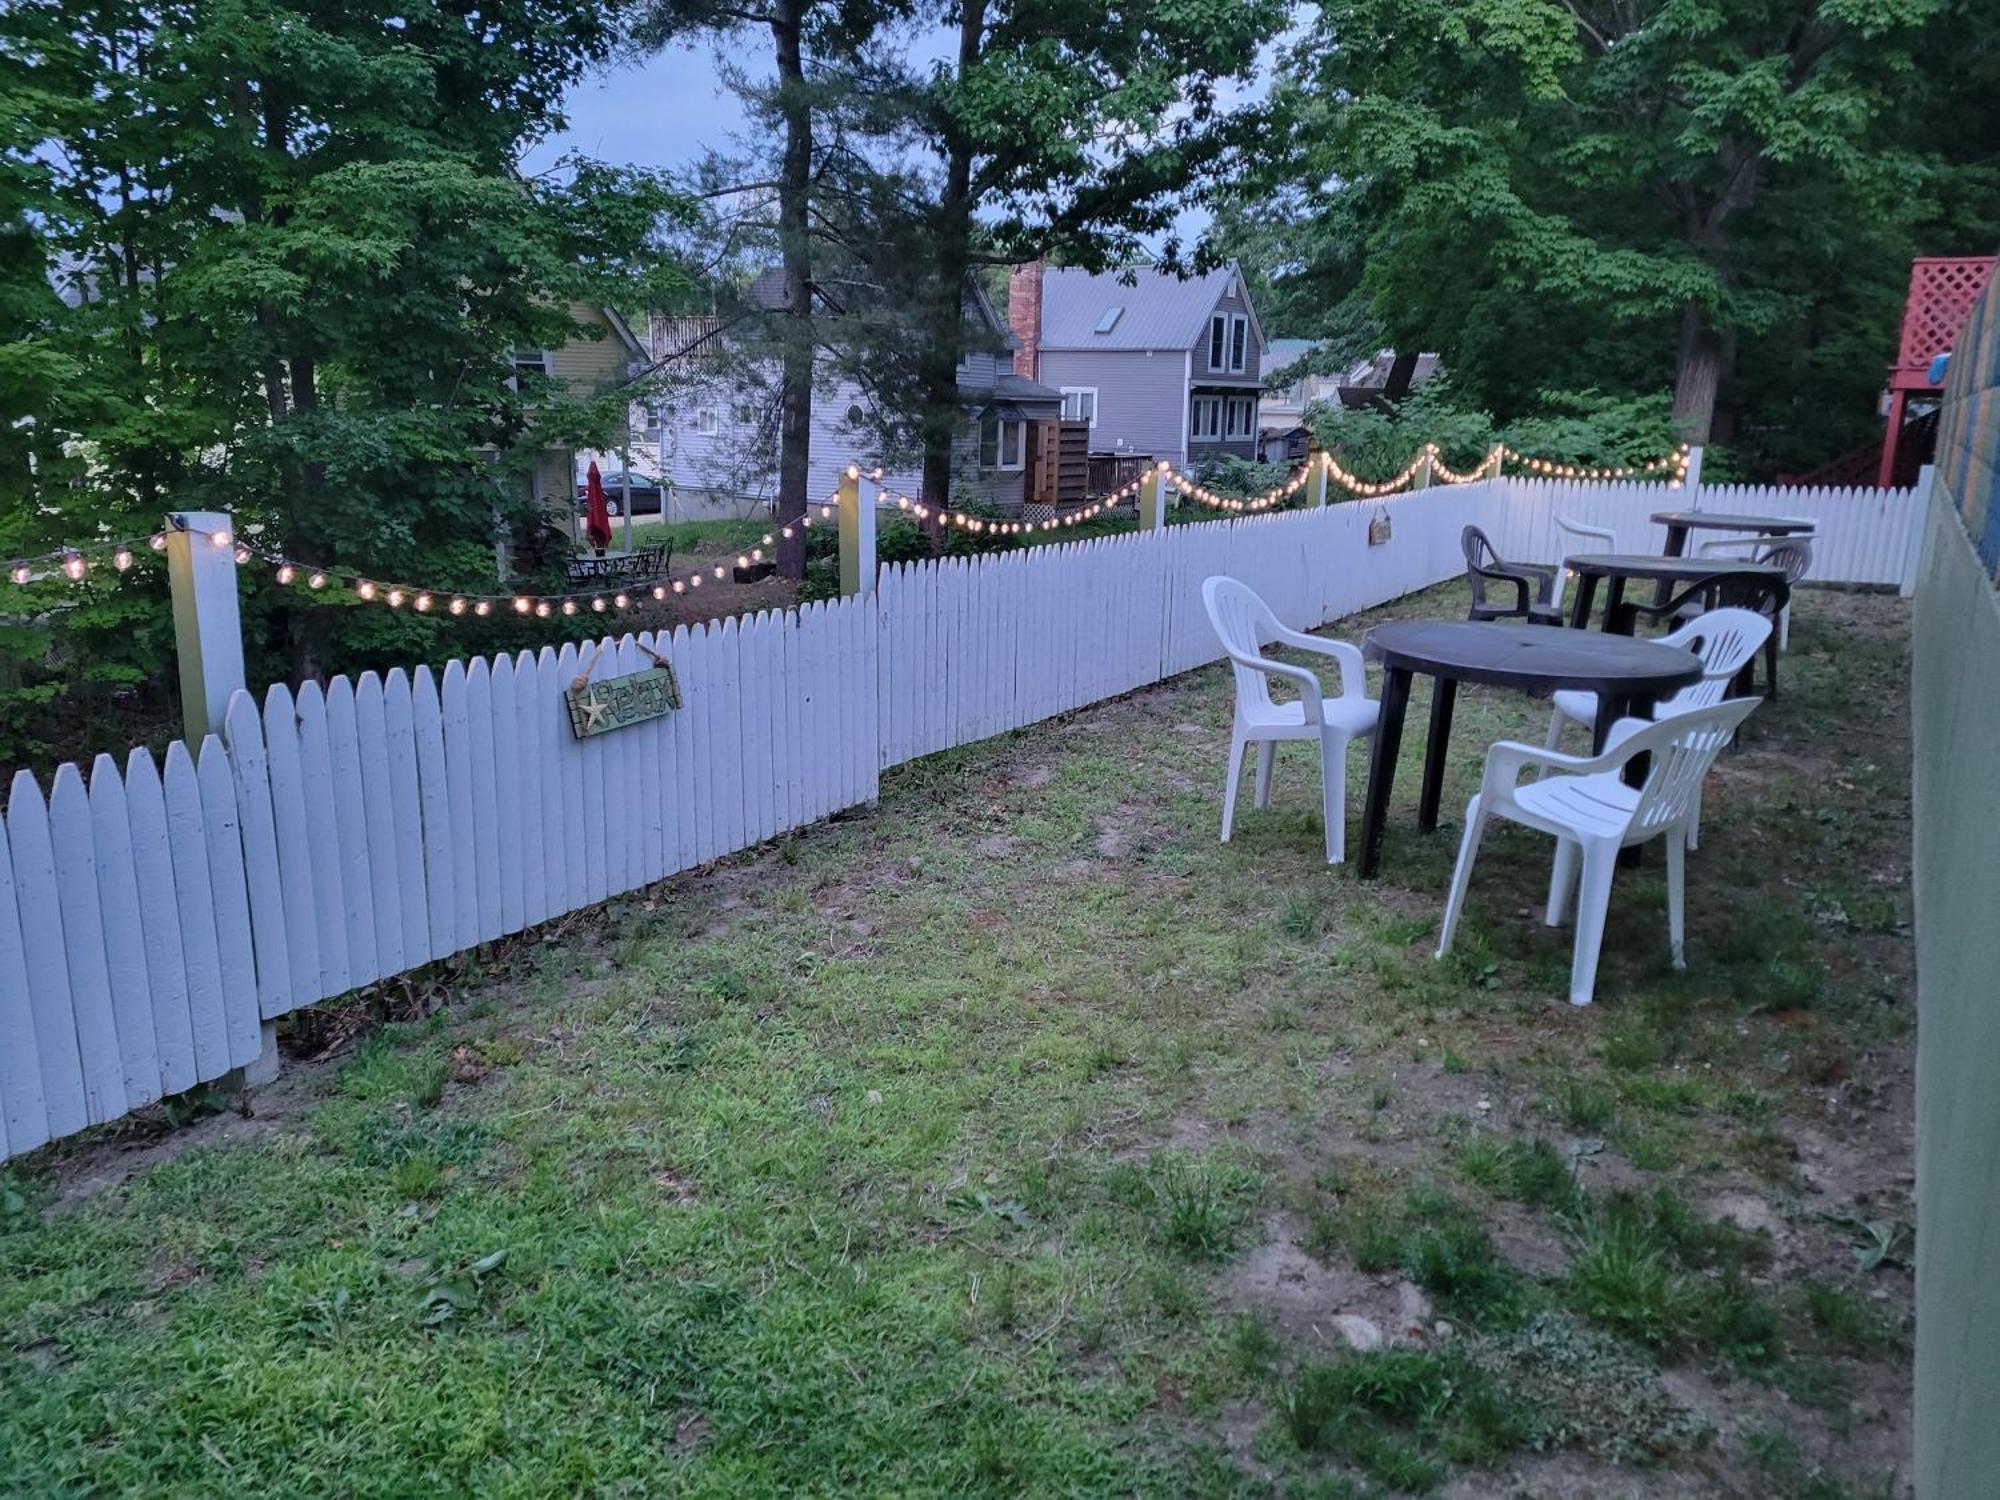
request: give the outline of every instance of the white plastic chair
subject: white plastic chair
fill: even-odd
[[[1587,525],[1557,512],[1552,518],[1557,530],[1565,536],[1603,544],[1586,547],[1572,547],[1565,541],[1552,597],[1555,603],[1561,603],[1569,575],[1567,564],[1569,558],[1583,553],[1596,552],[1619,552],[1616,532],[1610,528]]]
[[[1674,967],[1684,967],[1686,829],[1701,782],[1719,752],[1760,700],[1744,697],[1652,721],[1620,720],[1604,753],[1587,759],[1511,741],[1496,742],[1488,751],[1481,788],[1468,802],[1464,833],[1440,933],[1438,958],[1449,953],[1487,819],[1497,815],[1555,836],[1557,845],[1545,916],[1548,925],[1560,925],[1581,876],[1569,1000],[1576,1007],[1591,1003],[1617,856],[1621,848],[1665,837],[1670,945]],[[1627,787],[1619,773],[1637,755],[1653,757],[1642,787]],[[1532,765],[1562,772],[1524,783],[1520,774]]]
[[[1739,608],[1721,608],[1705,613],[1658,640],[1659,644],[1693,651],[1703,662],[1703,677],[1659,704],[1654,715],[1658,719],[1722,702],[1731,682],[1770,636],[1771,620],[1755,611]],[[1556,691],[1544,749],[1556,749],[1565,728],[1574,722],[1594,732],[1599,708],[1597,696],[1589,691],[1566,689]],[[1688,824],[1688,849],[1698,849],[1701,803],[1698,789]]]
[[[1201,593],[1209,618],[1232,663],[1236,691],[1230,755],[1221,821],[1221,842],[1230,840],[1245,750],[1254,743],[1259,751],[1254,797],[1255,807],[1267,807],[1276,745],[1285,740],[1317,740],[1320,750],[1327,861],[1336,864],[1344,859],[1345,765],[1349,744],[1373,731],[1379,706],[1365,695],[1365,669],[1360,651],[1352,645],[1297,632],[1284,627],[1261,598],[1241,581],[1216,575],[1204,581]],[[1338,695],[1327,695],[1312,670],[1266,659],[1260,652],[1268,641],[1332,658],[1338,665],[1341,685]],[[1270,698],[1269,679],[1275,677],[1293,683],[1300,694],[1298,701],[1280,704]]]

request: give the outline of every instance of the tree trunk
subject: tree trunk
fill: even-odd
[[[941,547],[944,535],[942,512],[949,507],[955,445],[966,417],[959,402],[957,375],[965,340],[963,306],[970,269],[972,144],[962,133],[954,130],[947,134],[945,179],[939,203],[929,302],[925,320],[927,335],[918,362],[923,440],[922,499],[934,511],[930,526],[934,546]],[[987,0],[964,0],[960,20],[957,71],[962,79],[979,60]]]
[[[1672,419],[1682,441],[1698,446],[1709,442],[1714,419],[1717,394],[1723,370],[1723,339],[1704,308],[1691,302],[1684,311],[1683,327],[1676,372],[1672,410]]]
[[[807,515],[814,350],[808,216],[811,171],[812,123],[803,70],[802,37],[805,0],[779,0],[771,21],[779,80],[778,99],[784,130],[778,192],[778,218],[785,303],[781,338],[780,451],[776,514],[781,527],[792,524],[793,536],[779,539],[778,566],[781,577],[802,579],[805,571],[805,530],[796,524]]]

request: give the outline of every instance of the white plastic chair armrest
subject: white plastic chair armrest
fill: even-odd
[[[1333,659],[1338,663],[1341,677],[1341,697],[1350,698],[1365,697],[1366,685],[1365,662],[1359,649],[1350,643],[1297,632],[1281,627],[1277,638],[1283,644]]]
[[[1648,728],[1656,721],[1626,715],[1615,721],[1605,735],[1605,755],[1608,756],[1632,736]],[[1674,711],[1667,705],[1662,705],[1661,717],[1671,717]]]
[[[1592,538],[1606,543],[1614,547],[1618,544],[1615,529],[1593,526],[1566,520],[1558,519],[1556,524],[1560,530],[1569,535]]]
[[[1531,766],[1540,766],[1581,776],[1620,769],[1631,757],[1629,753],[1622,754],[1610,742],[1602,755],[1582,757],[1520,742],[1503,740],[1492,744],[1488,750],[1482,780],[1482,796],[1511,792],[1518,783],[1521,772]]]
[[[1304,709],[1305,723],[1316,726],[1323,724],[1322,689],[1318,677],[1307,669],[1231,650],[1227,652],[1230,659],[1240,665],[1292,683],[1298,689]]]

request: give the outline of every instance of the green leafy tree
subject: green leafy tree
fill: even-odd
[[[1972,61],[1997,30],[1991,7],[1937,0],[1329,0],[1287,65],[1277,101],[1289,141],[1256,182],[1294,190],[1279,206],[1286,252],[1272,256],[1273,281],[1330,309],[1360,301],[1397,346],[1439,350],[1469,392],[1511,420],[1552,389],[1642,392],[1671,384],[1673,418],[1690,441],[1743,439],[1779,458],[1786,386],[1811,404],[1836,387],[1866,421],[1891,337],[1894,305],[1912,249],[1988,248],[1994,229],[1991,64]]]
[[[846,365],[875,395],[893,443],[921,454],[924,499],[941,506],[949,502],[955,440],[962,424],[956,371],[975,334],[966,314],[967,295],[981,270],[1043,255],[1097,268],[1138,259],[1154,239],[1176,260],[1175,217],[1237,165],[1255,137],[1254,110],[1230,107],[1226,92],[1253,73],[1259,48],[1284,21],[1279,0],[1155,0],[1129,5],[1021,0],[956,0],[951,5],[914,8],[915,21],[951,38],[947,58],[933,63],[912,49],[884,56],[860,85],[864,106],[852,128],[867,144],[833,163],[844,183],[834,228],[853,280]]]
[[[573,161],[532,184],[514,170],[519,152],[557,126],[562,89],[615,42],[617,7],[516,0],[488,4],[267,0],[22,0],[0,12],[0,88],[21,105],[0,137],[0,401],[25,408],[34,460],[22,455],[18,417],[0,454],[0,511],[65,538],[151,530],[163,509],[226,508],[289,551],[365,571],[466,585],[492,577],[495,525],[528,505],[517,471],[548,445],[609,440],[623,424],[623,396],[518,375],[510,354],[599,335],[572,317],[573,305],[641,305],[662,276],[653,227],[678,202],[648,175]],[[253,658],[268,670],[345,664],[357,654],[424,651],[437,625],[376,616],[371,624],[295,598],[252,601]]]

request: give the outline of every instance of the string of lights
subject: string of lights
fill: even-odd
[[[164,550],[167,535],[162,531],[141,537],[92,539],[58,548],[39,555],[14,559],[7,566],[6,575],[13,584],[23,586],[48,578],[60,577],[72,583],[81,583],[95,570],[107,564],[119,575],[128,571],[148,552]]]
[[[1258,512],[1272,507],[1298,493],[1308,482],[1315,459],[1309,459],[1284,481],[1259,495],[1251,497],[1224,496],[1178,473],[1170,473],[1170,481],[1181,495],[1214,509],[1235,513]]]
[[[723,581],[730,573],[728,562],[711,564],[682,575],[638,582],[628,588],[547,594],[525,593],[485,594],[390,580],[306,562],[236,537],[226,531],[200,532],[212,546],[230,548],[238,566],[265,565],[279,586],[301,586],[313,594],[335,589],[363,602],[419,614],[482,618],[512,614],[540,619],[621,613],[697,591],[708,581]],[[747,568],[765,560],[768,549],[796,534],[793,524],[762,535],[761,544],[737,556],[735,566]],[[836,518],[837,506],[830,502],[810,507],[797,525],[805,528]]]
[[[914,497],[879,486],[880,469],[867,476],[877,482],[880,500],[920,521],[936,516],[942,524],[959,528],[973,534],[1012,536],[1051,531],[1084,523],[1134,497],[1168,465],[1160,464],[1148,468],[1133,480],[1088,505],[1052,518],[1016,521],[981,517],[968,512],[933,507]]]
[[[1043,520],[1007,520],[931,506],[912,496],[879,487],[882,471],[847,470],[850,482],[865,477],[878,484],[878,500],[923,521],[931,518],[973,534],[1015,536],[1049,532],[1082,524],[1130,500],[1163,475],[1182,497],[1230,514],[1260,513],[1291,499],[1309,484],[1315,464],[1323,465],[1328,479],[1357,497],[1374,498],[1403,490],[1428,463],[1431,476],[1449,485],[1473,482],[1498,473],[1504,461],[1540,477],[1587,481],[1626,480],[1665,475],[1674,489],[1686,481],[1692,450],[1684,443],[1669,454],[1632,466],[1581,466],[1528,455],[1499,443],[1473,468],[1458,472],[1444,463],[1437,443],[1425,443],[1399,473],[1384,482],[1362,480],[1325,451],[1312,456],[1281,483],[1254,497],[1225,496],[1177,472],[1164,460],[1090,505]],[[265,565],[279,586],[303,586],[308,592],[341,591],[362,602],[424,614],[482,618],[509,613],[536,618],[617,613],[689,593],[729,576],[729,563],[714,563],[681,575],[637,582],[631,588],[560,593],[480,593],[388,580],[299,560],[227,531],[190,531],[217,548],[228,548],[238,566]],[[138,538],[94,538],[8,563],[5,576],[17,586],[57,578],[80,584],[107,564],[117,575],[129,572],[147,551],[164,551],[168,533],[162,529]],[[795,535],[795,529],[837,519],[839,491],[798,520],[763,534],[760,544],[735,558],[735,566],[747,568],[766,560],[767,550]]]

